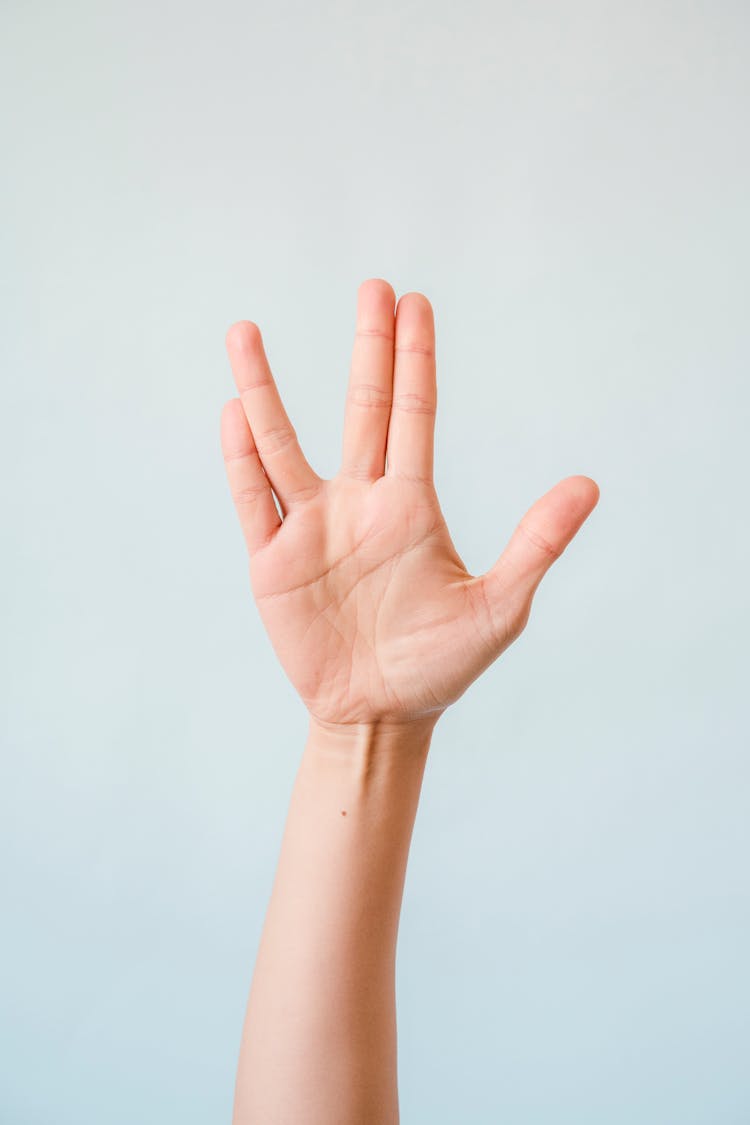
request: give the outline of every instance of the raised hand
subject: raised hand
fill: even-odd
[[[477,577],[469,574],[450,537],[432,480],[436,395],[435,332],[432,306],[424,295],[411,291],[398,300],[390,283],[372,278],[359,287],[351,371],[345,409],[341,467],[334,479],[321,479],[305,458],[272,376],[258,326],[245,320],[230,327],[226,344],[239,396],[224,404],[220,436],[229,483],[247,546],[252,592],[276,653],[314,720],[329,725],[433,723],[525,628],[536,587],[596,505],[600,491],[594,481],[584,476],[568,476],[537,501],[524,515],[492,569]]]

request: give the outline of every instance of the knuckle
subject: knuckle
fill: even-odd
[[[427,486],[434,490],[434,480],[429,476],[398,469],[394,469],[389,475],[397,479],[421,485]]]
[[[303,503],[312,499],[318,494],[322,482],[319,479],[310,484],[305,484],[289,488],[284,492],[284,499],[289,505]]]
[[[394,351],[397,352],[416,354],[430,358],[435,358],[435,350],[431,345],[423,343],[418,340],[407,340],[407,341],[396,345]]]
[[[248,460],[258,457],[257,449],[254,447],[249,450],[227,450],[223,452],[223,459],[226,464]]]
[[[349,401],[355,405],[367,408],[376,408],[389,407],[391,403],[391,395],[388,390],[374,384],[362,383],[356,383],[351,386],[348,395]]]
[[[549,540],[536,530],[523,521],[519,525],[519,529],[527,540],[544,555],[553,560],[557,559],[563,552],[554,546]]]
[[[241,507],[246,507],[254,504],[265,495],[268,489],[268,484],[264,482],[260,482],[240,487],[234,490],[233,496],[236,504]]]
[[[355,339],[365,339],[369,340],[376,339],[382,339],[392,344],[394,338],[393,334],[382,330],[376,327],[368,327],[363,325],[355,330]]]
[[[357,463],[343,467],[340,471],[340,475],[354,480],[370,483],[373,479],[379,475],[372,466],[368,464]]]
[[[256,443],[261,459],[266,458],[282,451],[296,441],[296,433],[292,427],[283,425],[278,427],[268,429],[256,437]]]
[[[394,407],[405,412],[432,415],[436,414],[436,403],[434,398],[428,397],[415,393],[402,393],[395,397],[393,403]]]
[[[254,382],[248,383],[238,389],[241,400],[246,395],[259,388],[267,387],[272,385],[272,380],[268,375],[261,372]]]

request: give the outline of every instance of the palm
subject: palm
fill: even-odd
[[[253,557],[251,568],[253,591],[263,620],[285,670],[311,712],[326,721],[360,721],[374,715],[392,719],[411,718],[444,708],[463,691],[467,651],[457,660],[457,649],[468,645],[478,672],[487,659],[487,637],[466,627],[468,573],[454,547],[433,490],[422,484],[381,478],[372,484],[339,477],[327,482],[303,512],[291,512],[270,545]]]
[[[252,588],[261,616],[282,666],[312,715],[326,722],[410,721],[443,712],[523,629],[536,585],[596,502],[596,486],[586,478],[568,478],[529,511],[493,570],[477,578],[468,573],[453,544],[432,483],[432,451],[436,396],[432,309],[418,293],[401,299],[394,319],[392,288],[377,279],[360,286],[352,373],[346,407],[342,468],[335,478],[323,481],[306,463],[273,381],[256,326],[241,323],[231,331],[228,346],[241,398],[226,405],[221,434],[230,482],[248,547]],[[272,487],[281,505],[283,521],[273,504]]]

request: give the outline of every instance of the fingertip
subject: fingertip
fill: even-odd
[[[227,331],[225,337],[225,345],[228,351],[241,353],[251,351],[261,340],[260,329],[256,323],[248,320],[241,320],[232,324]]]
[[[565,479],[563,483],[567,484],[569,495],[581,512],[587,515],[596,507],[600,497],[600,490],[596,481],[586,475],[575,475]]]
[[[399,298],[396,311],[398,315],[399,308],[403,312],[404,307],[411,305],[415,305],[415,311],[418,310],[434,323],[434,310],[431,302],[425,294],[419,291],[408,291]]]
[[[531,553],[546,566],[561,554],[580,529],[597,503],[599,495],[598,485],[591,478],[581,475],[575,475],[563,479],[539,499],[527,512],[521,522],[524,538],[530,538],[539,551]],[[522,544],[526,549],[529,544]]]
[[[231,398],[223,404],[220,417],[220,432],[222,444],[225,446],[233,444],[237,438],[243,436],[248,427],[243,407],[240,398]]]
[[[363,291],[371,289],[390,299],[392,305],[396,304],[396,295],[394,287],[385,278],[373,277],[361,282],[358,288],[358,296],[362,295]]]

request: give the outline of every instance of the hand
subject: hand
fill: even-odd
[[[261,617],[282,665],[313,718],[324,725],[433,723],[525,628],[536,587],[596,505],[600,491],[594,481],[584,476],[567,477],[535,503],[522,519],[494,566],[482,576],[469,575],[450,537],[433,483],[433,453],[436,400],[435,333],[432,307],[426,296],[412,291],[397,299],[391,285],[373,278],[359,287],[351,372],[346,400],[341,468],[333,479],[322,479],[306,461],[271,374],[259,328],[253,322],[238,322],[227,333],[227,348],[239,396],[224,404],[220,436],[230,487],[248,550],[251,585]]]

